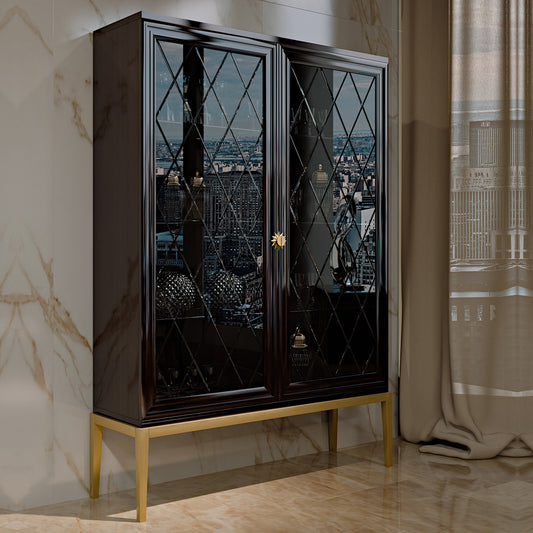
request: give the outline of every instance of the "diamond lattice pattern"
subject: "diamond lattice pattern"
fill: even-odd
[[[290,108],[290,169],[291,173],[290,218],[291,265],[290,270],[290,329],[304,334],[306,341],[301,348],[291,340],[289,348],[292,381],[300,381],[366,374],[375,371],[376,319],[376,86],[375,77],[292,63],[291,67]]]
[[[156,360],[159,397],[168,398],[256,387],[264,384],[263,333],[263,59],[250,55],[160,40],[156,44],[155,103],[156,125],[155,139],[156,213]]]

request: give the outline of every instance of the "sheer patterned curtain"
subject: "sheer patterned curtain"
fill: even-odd
[[[423,54],[416,70],[420,77],[409,79],[409,68],[403,70],[403,144],[402,179],[405,192],[402,203],[403,277],[403,313],[400,406],[401,431],[404,438],[415,442],[434,441],[420,450],[467,458],[484,458],[499,455],[533,455],[533,262],[532,203],[533,141],[533,25],[532,0],[451,0],[448,7],[441,1],[405,0],[403,7],[403,66],[417,60],[417,47],[435,47],[434,54]],[[432,104],[422,109],[416,97],[426,92],[433,94]],[[418,146],[416,132],[423,132],[424,123],[438,129],[438,135],[431,128]],[[428,11],[426,21],[420,18],[419,9]],[[417,190],[432,189],[425,198]],[[446,164],[439,164],[446,153]]]

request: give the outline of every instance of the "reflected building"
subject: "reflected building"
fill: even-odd
[[[462,175],[454,177],[454,185],[451,192],[450,217],[451,224],[450,257],[452,263],[473,262],[477,264],[500,259],[527,259],[529,255],[527,247],[527,213],[526,206],[528,190],[525,185],[526,167],[481,167],[464,169]]]
[[[469,125],[469,165],[473,168],[484,167],[518,167],[527,165],[526,157],[531,157],[526,150],[526,139],[533,139],[533,123],[522,120],[503,121],[499,120],[485,120],[483,121],[471,121]]]
[[[256,142],[242,141],[244,157],[250,157],[250,163],[244,167],[242,157],[231,145],[222,143],[216,160],[204,161],[204,174],[201,186],[195,189],[185,183],[180,170],[183,161],[178,157],[175,165],[162,146],[157,146],[162,155],[155,173],[158,193],[157,210],[158,229],[156,233],[157,267],[181,271],[191,277],[194,273],[184,247],[184,231],[192,220],[194,212],[200,209],[202,218],[199,236],[202,241],[201,275],[195,274],[196,283],[201,287],[205,301],[209,302],[209,280],[222,271],[227,271],[238,278],[242,290],[237,303],[211,310],[216,323],[231,325],[253,325],[254,329],[262,327],[263,295],[263,194],[262,149]],[[312,201],[308,198],[305,206],[313,208],[309,214],[310,221],[316,218],[329,222],[330,227],[325,229],[329,238],[340,215],[340,209],[348,200],[356,204],[348,242],[354,254],[354,276],[351,283],[360,290],[374,292],[376,251],[375,206],[376,183],[375,176],[375,158],[373,151],[374,137],[363,135],[352,140],[356,152],[345,153],[346,136],[337,135],[332,138],[335,169],[333,179],[320,163],[311,174]],[[339,285],[330,274],[332,289],[338,291]],[[206,140],[206,148],[214,153],[216,147]],[[329,261],[326,255],[323,259],[327,271]],[[310,243],[314,235],[306,235]]]
[[[236,304],[217,310],[217,321],[222,324],[233,325],[248,324],[255,328],[262,328],[263,294],[262,267],[263,261],[263,178],[259,171],[231,171],[218,174],[207,174],[204,179],[204,218],[207,230],[204,236],[204,276],[207,280],[223,268],[238,277],[242,291]]]
[[[527,205],[529,193],[526,180],[528,162],[527,139],[533,139],[533,124],[522,120],[514,120],[509,123],[495,119],[469,122],[468,168],[452,168],[452,186],[450,208],[450,258],[453,264],[486,264],[503,259],[525,260],[529,258]]]
[[[527,152],[528,140],[533,138],[533,127],[525,121],[516,120],[509,122],[485,120],[469,122],[469,141],[462,168],[452,167],[452,184],[450,204],[450,339],[452,350],[463,362],[457,365],[456,371],[465,374],[454,378],[461,383],[473,384],[480,382],[504,389],[513,386],[505,380],[507,373],[505,359],[497,360],[502,366],[493,370],[493,376],[483,376],[482,354],[490,349],[502,354],[510,351],[521,356],[524,351],[524,335],[529,329],[521,324],[521,316],[528,316],[530,301],[533,291],[528,268],[529,252],[529,219],[527,207],[531,191],[527,184]],[[507,332],[495,339],[491,331]],[[463,165],[466,158],[469,165]]]
[[[211,310],[218,323],[233,325],[251,324],[256,328],[262,327],[263,293],[262,287],[263,243],[263,172],[240,169],[233,163],[227,161],[216,166],[219,172],[207,174],[199,188],[192,188],[184,183],[179,172],[174,172],[165,176],[157,172],[159,193],[157,206],[159,226],[167,230],[156,232],[157,268],[175,269],[191,276],[190,267],[184,260],[184,228],[197,206],[201,206],[203,217],[201,232],[203,242],[201,278],[206,292],[204,299],[209,302],[209,281],[221,272],[228,272],[227,279],[239,280],[239,296],[228,306],[217,306]]]

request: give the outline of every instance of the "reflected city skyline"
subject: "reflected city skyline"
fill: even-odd
[[[156,47],[155,95],[156,127],[154,132],[156,209],[155,245],[158,390],[163,397],[262,386],[264,381],[263,346],[265,275],[265,265],[270,253],[270,236],[264,235],[265,175],[265,136],[264,59],[252,55],[160,40]],[[317,356],[308,376],[330,376],[339,372],[350,375],[373,368],[372,328],[376,317],[359,319],[376,306],[368,297],[376,294],[376,84],[373,76],[294,64],[291,68],[290,145],[291,172],[290,199],[291,222],[287,232],[291,278],[302,284],[299,290],[324,294],[329,303],[310,299],[304,313],[322,313],[331,305],[334,317],[338,306],[345,306],[349,320],[326,321],[324,329],[333,340],[329,349],[315,336],[311,338],[312,323],[301,323]],[[366,339],[350,341],[356,330]],[[344,339],[344,347],[334,346],[336,339]],[[290,304],[289,314],[302,313]],[[361,315],[349,316],[349,309]]]

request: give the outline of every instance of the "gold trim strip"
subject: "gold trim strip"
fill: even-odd
[[[148,433],[149,438],[153,438],[236,425],[298,415],[332,410],[347,407],[377,403],[385,401],[392,401],[392,392],[388,392],[370,395],[338,399],[256,411],[221,416],[195,420],[172,423],[142,428],[137,428],[132,425],[114,420],[101,415],[95,414],[95,424],[114,430],[135,438],[135,431],[141,429]]]
[[[135,426],[122,422],[117,421],[113,419],[92,412],[95,425],[107,428],[113,430],[131,437],[135,437],[135,432],[137,428]]]
[[[383,393],[366,396],[363,396],[305,404],[235,414],[190,421],[172,423],[148,428],[150,438],[172,435],[223,427],[238,425],[242,424],[298,415],[331,410],[340,408],[381,402],[392,398],[392,393]]]

